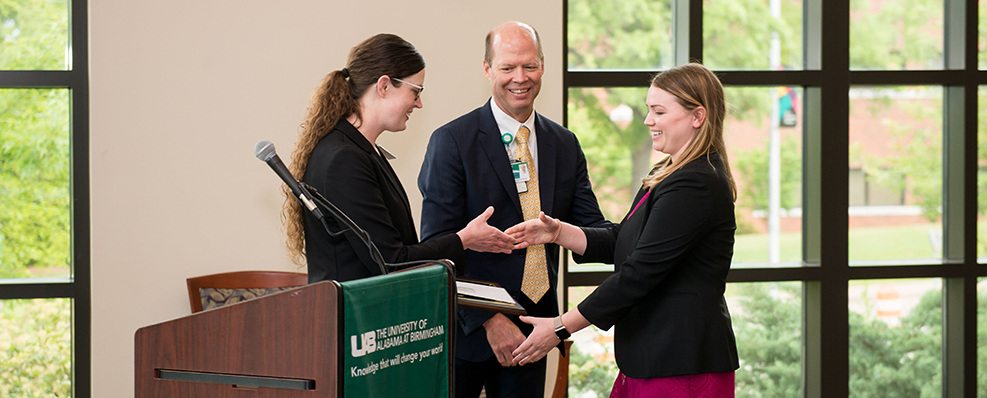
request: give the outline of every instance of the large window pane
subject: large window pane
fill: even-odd
[[[643,124],[647,111],[645,104],[647,88],[570,88],[569,92],[568,113],[568,126],[577,136],[586,157],[588,174],[604,215],[609,220],[619,223],[631,209],[631,202],[642,183],[641,179],[646,176],[661,155],[653,150],[648,127]],[[597,264],[577,264],[570,258],[570,271],[587,271],[612,270],[612,266]]]
[[[803,56],[802,51],[802,22],[803,6],[801,0],[703,0],[703,52],[704,64],[713,69],[758,70],[801,69]]]
[[[858,87],[850,89],[849,152],[849,261],[855,265],[873,264],[891,261],[899,263],[938,261],[942,258],[942,91],[940,87]]]
[[[70,218],[69,107],[68,90],[12,89],[0,89],[0,278],[45,277],[67,277],[70,273]]]
[[[987,69],[987,2],[984,0],[978,0],[979,22],[978,33],[979,31],[978,38],[979,69]]]
[[[748,283],[728,284],[725,294],[731,314],[738,345],[741,366],[736,375],[737,397],[791,397],[800,395],[801,369],[801,284],[797,282],[779,283]],[[613,352],[613,330],[602,331],[592,326],[573,334],[569,369],[569,397],[608,397],[617,373]],[[569,308],[573,308],[593,291],[594,287],[569,287]]]
[[[618,371],[614,358],[613,343],[613,330],[603,331],[592,325],[573,334],[570,338],[573,342],[570,348],[569,367],[568,396],[584,398],[604,398],[609,396]],[[569,295],[569,304],[567,308],[573,308],[593,291],[596,287],[570,287],[568,291]]]
[[[802,258],[801,217],[802,173],[802,160],[801,87],[726,87],[725,91],[729,112],[723,129],[732,169],[738,188],[738,197],[736,203],[737,230],[733,262],[737,267],[799,265]]]
[[[0,379],[0,397],[71,397],[71,302],[67,299],[37,300],[0,300],[0,365],[3,375]]]
[[[0,70],[68,70],[68,0],[2,0],[0,4]]]
[[[736,397],[801,397],[801,341],[802,335],[801,284],[797,282],[779,283],[744,283],[728,284],[725,295],[727,299],[738,344],[740,368],[736,373]]]
[[[738,184],[737,216],[738,228],[734,259],[737,266],[798,265],[802,258],[801,233],[801,87],[744,88],[726,87],[725,93],[730,111],[725,124],[725,137],[732,169]],[[605,216],[618,223],[631,210],[631,201],[641,185],[641,179],[663,155],[653,150],[648,128],[643,123],[647,110],[644,104],[646,88],[575,88],[569,90],[568,126],[578,136],[586,156],[589,175]],[[777,171],[772,178],[772,161],[777,161]],[[771,155],[773,142],[777,143],[775,155]],[[574,265],[574,271],[582,266]]]
[[[978,283],[977,337],[977,385],[978,397],[983,398],[987,398],[987,278],[979,278]]]
[[[940,279],[910,279],[906,280],[874,280],[852,281],[848,287],[850,337],[849,342],[850,378],[850,397],[937,397],[941,395],[942,372],[942,300]]]
[[[568,5],[568,26],[567,44],[568,69],[574,70],[617,69],[663,69],[674,65],[674,57],[672,44],[671,0],[618,0],[606,1],[584,0],[569,0]]]
[[[568,127],[577,135],[587,160],[587,167],[594,191],[600,201],[602,211],[609,220],[618,222],[629,212],[632,200],[642,184],[641,179],[646,176],[660,155],[653,150],[648,127],[643,124],[647,111],[645,104],[647,88],[574,88],[569,90],[568,117]]]
[[[977,199],[978,207],[977,240],[977,254],[979,263],[983,263],[987,262],[987,221],[984,216],[987,211],[987,87],[981,85],[978,90],[978,156]]]
[[[943,16],[944,2],[940,0],[861,0],[850,2],[851,9],[850,22],[850,69],[877,70],[910,70],[941,69],[943,65]]]

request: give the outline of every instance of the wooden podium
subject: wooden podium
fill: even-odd
[[[355,360],[350,354],[350,349],[363,356],[345,335],[343,310],[350,307],[345,301],[348,282],[325,281],[141,328],[135,333],[135,390],[137,398],[192,397],[238,398],[243,397],[344,397],[344,381],[349,383],[350,372],[345,370],[344,363]],[[445,375],[448,384],[437,388],[452,390],[452,362],[450,338],[444,331],[455,325],[454,303],[442,310],[449,316],[440,336],[435,337],[445,349],[445,356],[434,359],[449,362]],[[402,384],[407,376],[398,372],[395,365],[393,370],[357,379],[351,382],[393,383]],[[359,282],[364,286],[377,279],[391,286],[401,283],[417,283],[418,279],[400,280],[411,271],[373,277]],[[442,302],[455,303],[455,288],[451,287]],[[387,318],[390,314],[374,312],[363,316],[367,319]],[[392,356],[400,352],[401,346],[383,352]],[[455,279],[449,273],[447,282],[438,276],[449,287]],[[362,330],[375,330],[373,326],[361,325]],[[407,298],[396,297],[397,301],[408,302]]]
[[[142,328],[135,333],[136,397],[324,397],[339,396],[339,373],[341,357],[337,349],[342,345],[337,313],[340,300],[340,287],[335,281],[326,281]]]

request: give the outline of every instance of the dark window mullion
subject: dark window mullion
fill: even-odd
[[[0,71],[0,87],[5,88],[65,88],[70,87],[73,77],[73,72],[69,71]]]
[[[75,288],[70,278],[24,278],[22,279],[8,279],[0,280],[0,300],[15,299],[36,299],[59,298],[73,298],[75,294]]]
[[[697,61],[701,63],[703,59],[703,0],[689,0],[688,21],[688,45],[689,57],[688,62]]]
[[[943,256],[946,263],[959,264],[963,274],[943,279],[942,397],[975,397],[977,389],[977,276],[982,274],[983,268],[977,266],[977,231],[978,125],[978,85],[984,82],[984,73],[978,71],[978,15],[977,2],[961,0],[944,0],[944,63],[948,73],[961,76],[960,82],[945,82],[943,133],[943,219],[944,229]]]
[[[962,85],[970,80],[970,75],[967,71],[917,70],[889,71],[865,71],[855,70],[849,72],[850,80],[850,84],[854,86],[882,86],[887,85],[902,86],[935,85],[939,86],[946,85]]]
[[[74,398],[90,398],[92,394],[92,319],[90,210],[89,153],[89,116],[88,7],[88,0],[70,0],[70,43],[72,55],[70,63],[72,100],[71,104],[72,174],[71,182],[72,198],[72,270],[74,291],[72,310],[72,389]]]
[[[818,223],[804,226],[806,235],[813,239],[819,239],[818,259],[820,268],[820,282],[805,284],[804,316],[811,327],[803,332],[806,343],[805,394],[809,397],[849,397],[849,354],[848,283],[850,279],[848,261],[848,209],[849,119],[849,2],[827,2],[824,7],[813,3],[820,0],[807,0],[805,7],[822,9],[817,24],[825,23],[825,35],[821,37],[820,55],[822,79],[817,104],[810,105],[818,108],[810,112],[821,119],[806,123],[819,129],[805,132],[810,138],[807,142],[819,143],[817,148],[807,148],[805,156],[809,158],[810,169],[806,170],[807,183],[819,184],[806,189],[818,189],[818,207],[805,209]]]
[[[817,71],[743,71],[717,70],[716,73],[724,85],[729,86],[817,86],[823,83],[824,75]],[[596,70],[590,71],[580,70],[566,72],[567,87],[647,87],[651,77],[658,70]]]

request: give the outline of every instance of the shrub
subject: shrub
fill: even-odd
[[[69,301],[62,299],[51,300],[8,300],[0,301],[0,367],[4,375],[0,379],[0,397],[71,397],[71,310]]]

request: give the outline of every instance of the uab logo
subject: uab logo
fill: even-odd
[[[353,357],[361,357],[365,355],[376,351],[375,331],[371,331],[359,335],[360,339],[360,349],[357,348],[357,335],[351,335],[351,351]]]

